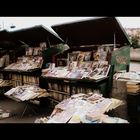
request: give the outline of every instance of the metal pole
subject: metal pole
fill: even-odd
[[[116,36],[114,32],[114,49],[116,46]]]
[[[47,36],[47,41],[49,49],[51,46],[49,38]]]
[[[2,21],[2,27],[4,31],[4,21]]]

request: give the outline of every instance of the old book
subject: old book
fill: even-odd
[[[39,47],[35,47],[33,53],[33,55],[41,55],[41,48]]]
[[[0,58],[0,67],[4,67],[5,62],[5,58],[1,57],[3,58]]]
[[[26,49],[26,55],[33,55],[33,48],[30,47]]]
[[[71,61],[68,65],[68,70],[75,70],[77,67],[77,61]]]
[[[66,59],[62,59],[64,58],[60,59],[57,59],[57,66],[67,66],[69,64],[67,62],[69,61]]]
[[[99,61],[100,53],[99,52],[95,52],[94,51],[93,56],[94,61]]]
[[[91,56],[92,52],[85,52],[84,59],[84,61],[90,61],[91,60]]]
[[[85,53],[86,52],[80,52],[77,57],[77,64],[79,67],[80,63],[80,62],[84,61]]]
[[[77,58],[80,52],[78,50],[77,52],[73,52],[68,54],[68,60],[69,62],[76,61],[77,61]]]

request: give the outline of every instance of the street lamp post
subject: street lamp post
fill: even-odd
[[[5,26],[5,24],[3,20],[1,25],[0,23],[0,30],[4,30],[10,28],[8,29],[13,29],[17,27],[13,24],[8,25],[10,26]]]

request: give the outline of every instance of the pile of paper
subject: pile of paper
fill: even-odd
[[[49,95],[46,91],[45,89],[42,89],[36,86],[27,85],[25,86],[18,86],[14,88],[13,88],[7,92],[3,94],[7,96],[8,96],[8,97],[13,99],[17,101],[25,101],[34,99],[42,97],[47,97]]]
[[[19,58],[19,60],[15,63],[13,63],[6,67],[5,69],[8,70],[23,71],[27,71],[39,68],[41,68],[43,63],[43,58],[39,56],[36,56],[32,57],[23,57]]]
[[[111,117],[107,115],[104,115],[102,116],[100,121],[102,122],[100,123],[129,123],[127,120],[116,117]]]
[[[120,73],[116,73],[114,76],[114,79],[119,80],[129,81],[134,82],[140,82],[140,74],[136,72],[118,72]]]
[[[86,94],[81,93],[81,94],[74,95],[69,98],[64,100],[57,105],[55,107],[47,123],[86,123],[99,122],[103,122],[103,119],[104,113],[108,112],[110,110],[114,109],[122,104],[122,101],[121,101],[117,99],[111,99],[102,97],[102,95],[98,93],[94,93]]]

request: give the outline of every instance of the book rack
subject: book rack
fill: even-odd
[[[27,72],[23,71],[25,72],[19,71],[5,70],[1,70],[1,71],[3,74],[4,79],[7,80],[11,80],[12,84],[13,87],[25,85],[24,84],[34,85],[32,84],[37,85],[39,85],[39,77],[41,74],[41,69],[34,69],[36,70],[26,71]]]
[[[109,86],[108,81],[109,83],[109,77],[107,76],[108,77],[98,80],[84,79],[77,79],[65,78],[47,77],[40,77],[39,87],[46,89],[51,95],[50,99],[51,99],[56,102],[59,102],[65,99],[70,97],[71,95],[79,93],[88,93],[93,91],[94,90],[100,90],[100,92],[104,95],[102,96],[108,97]]]

